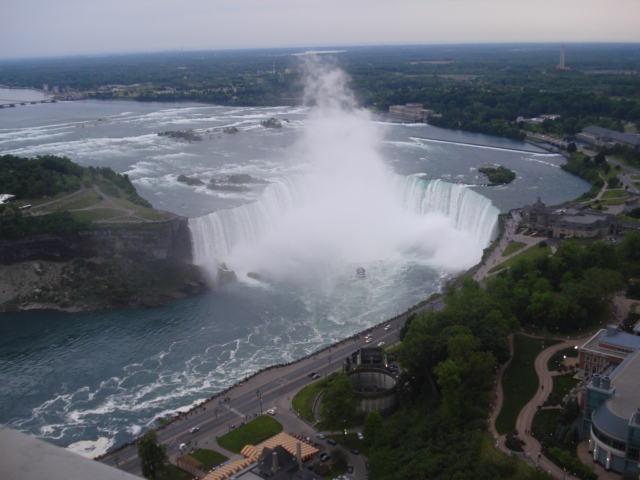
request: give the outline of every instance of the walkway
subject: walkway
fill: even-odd
[[[494,425],[503,403],[502,376],[509,363],[503,365],[498,372],[496,395],[496,406],[490,417],[490,430],[496,442],[496,447],[500,450],[511,455],[516,455],[532,466],[538,466],[553,477],[559,479],[565,478],[570,479],[577,478],[560,468],[542,454],[542,448],[540,442],[530,434],[534,417],[538,410],[543,405],[553,388],[553,376],[560,375],[556,372],[550,372],[547,368],[548,362],[556,352],[584,344],[585,338],[578,338],[565,341],[547,348],[536,357],[535,368],[538,375],[540,387],[534,397],[527,403],[518,416],[516,426],[519,436],[525,443],[522,454],[513,452],[505,446],[505,435],[499,435]],[[578,456],[584,464],[593,466],[599,479],[606,480],[620,480],[620,474],[608,472],[600,465],[594,462],[591,455],[588,451],[587,443],[583,441],[578,445]],[[510,335],[510,349],[513,354],[513,335]]]

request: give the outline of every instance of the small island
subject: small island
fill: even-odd
[[[273,117],[267,120],[263,120],[259,123],[264,127],[269,128],[282,128],[282,123]]]
[[[516,174],[512,171],[507,168],[502,166],[496,167],[485,167],[479,168],[479,171],[487,176],[489,181],[489,186],[494,186],[506,184],[510,183],[516,178]]]

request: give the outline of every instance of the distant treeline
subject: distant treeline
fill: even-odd
[[[561,119],[545,125],[545,131],[559,135],[573,135],[589,123],[622,129],[622,122],[640,122],[640,46],[636,44],[573,44],[566,47],[566,63],[570,70],[556,70],[560,52],[560,44],[505,44],[501,45],[447,45],[375,47],[346,47],[334,55],[336,64],[344,69],[351,78],[350,85],[362,105],[384,113],[393,104],[419,103],[441,115],[428,120],[434,125],[519,139],[523,138],[515,119],[551,114],[561,115]],[[262,106],[299,104],[303,97],[303,70],[298,49],[190,52],[113,56],[97,58],[50,59],[0,62],[0,83],[13,86],[41,88],[44,83],[78,91],[91,91],[95,98],[130,98],[142,101],[193,101],[225,105]]]

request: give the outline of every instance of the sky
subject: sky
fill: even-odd
[[[213,50],[235,48],[310,47],[417,44],[591,42],[640,42],[640,0],[234,0],[0,0],[0,59],[37,57],[188,50]]]

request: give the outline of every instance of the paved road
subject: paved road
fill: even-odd
[[[276,418],[283,423],[286,432],[302,433],[310,437],[315,437],[315,432],[313,428],[290,411],[292,398],[297,391],[314,381],[309,377],[310,373],[315,372],[323,376],[341,368],[343,360],[355,350],[365,346],[364,333],[354,338],[350,338],[322,351],[289,365],[263,371],[247,381],[210,401],[158,432],[159,441],[167,446],[167,454],[173,459],[179,455],[178,445],[191,441],[191,445],[200,448],[210,447],[230,457],[234,454],[216,446],[216,438],[230,431],[233,425],[238,426],[244,421],[248,421],[271,408],[277,408]],[[141,474],[136,445],[131,445],[105,456],[101,461],[137,475]],[[399,332],[409,313],[404,313],[386,323],[391,324],[391,329],[385,331],[382,324],[366,331],[374,337],[373,346],[382,341],[389,343],[397,339]],[[364,464],[359,456],[350,455],[349,462],[356,465],[356,473],[364,471]],[[432,305],[423,305],[420,310],[428,308],[441,308],[444,302],[440,300]],[[199,432],[192,434],[188,432],[192,427],[200,427]],[[222,402],[226,397],[231,400]]]

